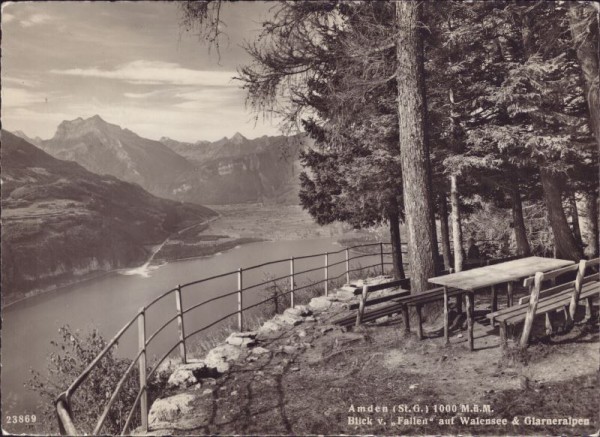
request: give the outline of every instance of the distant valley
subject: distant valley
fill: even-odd
[[[98,175],[87,170],[77,163],[56,159],[23,139],[3,130],[2,136],[2,256],[7,262],[2,262],[2,297],[4,304],[41,289],[114,269],[138,265],[147,259],[153,246],[161,243],[173,233],[215,217],[216,213],[210,209],[199,205],[163,199],[153,196],[138,185],[122,181],[110,175]],[[178,155],[174,154],[173,163],[177,163]]]
[[[91,172],[111,175],[128,182],[136,183],[151,193],[160,197],[201,204],[269,203],[298,204],[299,151],[308,144],[303,136],[279,136],[248,139],[239,134],[213,142],[201,141],[194,143],[181,142],[165,137],[158,141],[141,137],[133,132],[95,116],[87,119],[80,118],[62,122],[58,127],[55,136],[48,140],[29,138],[22,131],[17,134],[57,158],[77,162]]]

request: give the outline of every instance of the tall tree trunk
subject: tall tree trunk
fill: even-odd
[[[397,66],[396,76],[398,91],[398,100],[399,135],[403,188],[404,207],[408,236],[408,250],[412,292],[420,292],[429,288],[428,278],[435,276],[434,243],[434,230],[429,164],[429,151],[425,133],[426,102],[425,98],[423,41],[421,33],[422,19],[422,2],[406,1],[396,1],[396,20],[398,28],[398,38],[396,46]]]
[[[392,248],[393,275],[395,279],[405,279],[405,273],[403,267],[403,263],[401,242],[400,227],[399,214],[396,206],[395,211],[393,207],[389,213],[388,211],[388,218]]]
[[[448,221],[448,207],[447,203],[446,194],[444,193],[440,195],[440,223],[442,250],[444,262],[444,266],[446,270],[452,267],[452,262],[450,246],[449,228]]]
[[[573,44],[576,49],[577,57],[581,66],[584,78],[584,89],[590,113],[590,126],[598,144],[600,147],[600,99],[598,39],[600,31],[599,29],[598,12],[594,7],[592,2],[570,2],[569,13],[570,25]]]
[[[575,239],[579,246],[583,248],[583,243],[579,221],[579,216],[576,203],[575,193],[571,192],[568,199],[569,203],[570,214],[572,223],[572,231]]]
[[[522,204],[518,181],[517,180],[513,180],[511,188],[512,210],[513,223],[517,250],[517,255],[524,256],[529,256],[531,253],[530,246],[527,237],[523,214],[522,208]]]
[[[452,209],[451,216],[453,235],[454,261],[454,268],[455,272],[460,272],[463,268],[463,241],[461,220],[460,216],[459,201],[457,182],[457,176],[453,175],[451,177],[451,205]]]
[[[557,176],[542,168],[541,175],[542,185],[549,218],[555,241],[555,252],[557,257],[577,261],[584,257],[581,247],[577,243],[568,224],[562,205],[561,188],[561,183]]]
[[[588,246],[590,255],[593,257],[597,257],[600,253],[599,246],[599,242],[600,234],[599,236],[598,207],[598,194],[594,192],[590,193],[587,193],[585,197],[585,211],[588,221],[588,238],[586,239]]]

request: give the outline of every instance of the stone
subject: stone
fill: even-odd
[[[206,389],[202,392],[203,397],[204,396],[209,395],[213,393],[213,390],[208,388]]]
[[[268,349],[259,346],[252,349],[251,352],[252,354],[261,355],[270,354],[270,352]]]
[[[307,334],[305,330],[299,330],[298,332],[298,336],[301,338],[303,338],[307,336]]]
[[[226,343],[233,346],[244,347],[253,347],[256,343],[256,339],[255,341],[256,333],[254,332],[241,332],[243,333],[234,332],[226,339]]]
[[[292,315],[294,314],[284,312],[284,313],[275,317],[274,319],[277,323],[282,324],[294,326],[301,324],[303,322],[303,318],[300,316]]]
[[[240,355],[240,349],[234,346],[227,344],[220,345],[210,350],[204,360],[207,367],[216,369],[217,372],[222,373],[228,372],[230,367],[229,362],[237,360]]]
[[[292,367],[290,370],[295,372],[300,370],[300,368],[298,367]]]
[[[290,355],[296,353],[298,349],[297,347],[289,345],[285,345],[280,348],[280,351],[286,354]]]
[[[317,318],[316,318],[313,316],[309,316],[304,319],[305,322],[317,322]]]
[[[319,311],[324,311],[330,308],[332,304],[332,302],[326,297],[317,297],[312,299],[311,300],[309,304],[309,305],[311,309]]]
[[[281,325],[277,323],[273,320],[267,320],[261,327],[259,331],[266,332],[270,332],[277,331],[281,329]]]
[[[157,400],[153,403],[148,416],[148,422],[151,427],[157,425],[162,422],[172,422],[178,419],[184,415],[189,413],[193,410],[192,403],[196,397],[189,393],[182,393],[166,398]]]
[[[355,294],[354,294],[353,290],[349,290],[341,289],[336,292],[334,296],[336,300],[345,301],[351,300],[355,298]]]
[[[232,391],[230,395],[233,396],[237,396],[238,392],[235,390],[233,391]]]
[[[284,311],[284,314],[289,314],[293,316],[300,317],[304,317],[308,316],[312,314],[312,312],[307,306],[303,305],[298,305],[293,308],[289,308]]]
[[[155,379],[157,382],[160,381],[168,380],[170,376],[174,371],[177,366],[181,364],[181,359],[177,358],[178,359],[167,358],[160,364],[155,372]]]
[[[186,388],[199,383],[202,378],[210,378],[217,375],[214,369],[208,367],[204,361],[195,361],[188,364],[180,365],[176,368],[167,381],[167,386],[170,388]]]

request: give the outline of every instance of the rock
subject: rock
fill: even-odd
[[[259,346],[252,349],[251,352],[252,354],[261,355],[270,354],[270,352],[268,349]]]
[[[303,305],[298,305],[293,308],[289,308],[284,311],[284,314],[289,314],[293,316],[300,317],[305,317],[309,316],[313,313],[312,312],[307,306]]]
[[[263,324],[259,330],[259,332],[270,332],[277,331],[281,329],[281,325],[277,323],[273,320],[268,320]]]
[[[229,371],[230,366],[228,362],[237,360],[240,355],[240,349],[234,346],[228,344],[224,344],[216,347],[209,351],[204,361],[207,367],[216,369],[220,373],[225,373]]]
[[[187,364],[178,366],[171,375],[168,380],[167,385],[170,388],[186,388],[199,383],[201,379],[206,378],[212,379],[213,376],[217,376],[215,369],[208,367],[204,361],[197,361]]]
[[[284,353],[290,355],[296,353],[298,349],[298,348],[294,346],[290,346],[286,345],[287,346],[283,346],[279,349]]]
[[[385,316],[381,317],[375,320],[376,323],[383,323],[388,321],[389,317],[390,316]]]
[[[160,364],[155,372],[155,378],[157,382],[160,381],[168,380],[171,375],[174,371],[177,366],[181,364],[181,358],[174,359],[172,358],[168,358]]]
[[[256,344],[256,340],[255,340],[257,333],[253,331],[251,332],[232,332],[226,340],[226,343],[233,346],[246,347],[251,347]]]
[[[409,387],[410,390],[414,390],[414,389],[418,388],[419,384],[411,384]]]
[[[307,334],[305,330],[299,330],[298,333],[297,333],[300,338],[303,338],[307,336]]]
[[[317,319],[313,316],[309,316],[304,319],[305,322],[317,322]]]
[[[153,403],[148,416],[148,422],[151,427],[157,425],[161,422],[173,422],[183,415],[191,412],[193,408],[191,404],[195,398],[194,395],[187,393],[182,393],[166,398],[157,400]]]
[[[235,390],[231,392],[230,395],[233,396],[237,396],[238,392]]]
[[[351,300],[355,298],[355,295],[353,290],[341,289],[334,294],[334,298],[337,300],[342,301],[347,301]]]
[[[295,372],[300,370],[300,368],[298,367],[293,367],[289,370],[294,371],[295,371]]]
[[[205,389],[202,393],[203,396],[209,395],[213,393],[213,391],[214,390],[206,388],[208,389]]]
[[[247,363],[248,362],[254,362],[258,360],[257,356],[251,355],[246,358]]]
[[[284,313],[275,317],[274,320],[276,323],[294,326],[301,324],[303,322],[303,318],[300,316],[296,316],[290,313],[288,313],[284,312]]]
[[[319,311],[324,311],[330,308],[332,304],[332,302],[326,297],[318,297],[311,299],[311,300],[309,304],[310,308]]]
[[[354,294],[355,289],[359,287],[362,287],[362,284],[358,285],[359,284],[346,284],[339,289],[338,292],[342,291],[343,292],[349,292],[353,294]]]

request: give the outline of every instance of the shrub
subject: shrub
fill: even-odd
[[[38,393],[44,401],[42,411],[45,421],[49,426],[49,432],[58,432],[55,405],[56,399],[83,371],[104,348],[107,343],[95,327],[85,335],[78,330],[74,331],[66,325],[58,329],[60,340],[51,342],[54,349],[48,357],[47,376],[32,370],[32,378],[25,384],[28,388]],[[115,387],[130,364],[132,360],[114,357],[113,348],[96,366],[71,398],[72,417],[79,432],[91,434]],[[110,411],[101,432],[105,434],[119,435],[139,390],[137,366],[131,372]]]

